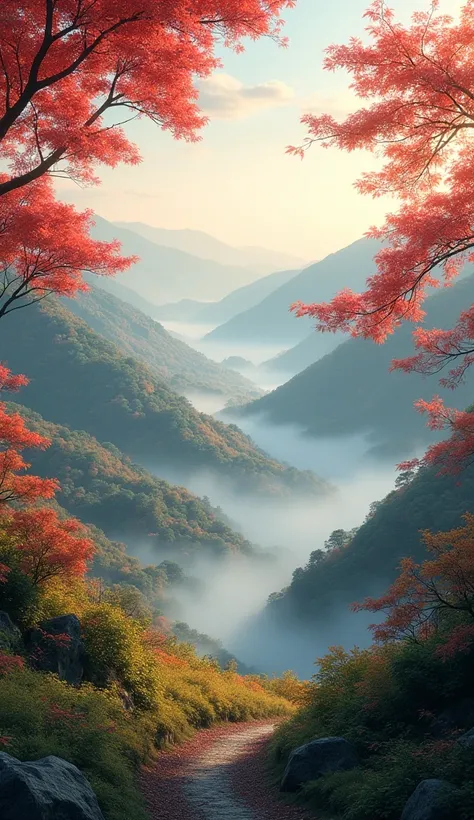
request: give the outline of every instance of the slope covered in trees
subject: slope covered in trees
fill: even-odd
[[[7,316],[0,327],[0,341],[8,351],[8,363],[14,372],[26,372],[31,381],[21,392],[21,402],[52,421],[86,431],[101,441],[111,442],[130,457],[161,475],[171,468],[181,481],[188,475],[204,468],[226,478],[243,491],[288,496],[295,492],[304,495],[325,492],[328,486],[313,474],[286,467],[265,455],[237,427],[226,425],[194,410],[188,401],[175,393],[143,364],[121,354],[117,347],[96,334],[81,320],[74,316],[55,300],[29,307],[28,334],[24,333],[22,324]]]
[[[374,444],[379,445],[395,456],[411,452],[415,444],[432,440],[434,434],[427,428],[424,418],[414,410],[413,403],[420,397],[429,399],[436,393],[447,393],[447,389],[441,388],[436,377],[415,373],[406,374],[399,371],[389,372],[391,360],[413,353],[412,328],[406,323],[387,339],[384,345],[375,345],[370,340],[350,339],[283,385],[245,408],[244,414],[264,413],[272,422],[297,424],[314,436],[333,436],[357,433],[367,433]],[[427,300],[425,327],[448,327],[460,310],[474,298],[474,276],[459,280],[455,285],[436,293]],[[464,383],[449,397],[459,409],[470,404],[474,395],[474,376],[468,372]]]
[[[348,283],[355,288],[362,287],[366,279],[375,270],[373,257],[379,244],[374,241],[362,239],[314,264],[303,270],[252,308],[239,314],[207,335],[206,340],[218,342],[232,341],[295,344],[307,336],[312,326],[308,320],[298,319],[289,311],[290,306],[298,300],[308,298],[316,292],[324,299],[329,298]],[[319,343],[325,353],[337,343],[335,339],[321,337]]]
[[[436,532],[459,526],[465,513],[474,511],[474,466],[471,466],[460,476],[438,476],[435,468],[423,468],[412,480],[393,491],[379,503],[375,503],[367,519],[345,544],[324,554],[315,553],[306,566],[295,571],[290,586],[274,596],[267,606],[265,616],[283,623],[290,617],[313,624],[322,622],[334,608],[341,612],[353,603],[383,590],[394,580],[401,559],[408,556],[421,561],[426,554],[420,531],[426,529]],[[314,544],[316,549],[323,546]]]
[[[127,256],[137,255],[139,259],[129,270],[118,277],[118,282],[130,288],[146,299],[159,305],[186,297],[200,299],[219,299],[236,288],[249,283],[259,278],[259,274],[247,268],[222,264],[209,260],[205,260],[176,249],[159,245],[128,229],[120,227],[96,215],[94,219],[95,224],[90,233],[95,239],[110,242],[116,239],[120,241],[122,253]]]
[[[29,428],[49,439],[52,444],[45,450],[35,450],[27,455],[34,473],[43,477],[56,477],[61,484],[56,496],[58,503],[70,513],[88,524],[93,524],[111,538],[118,537],[132,548],[132,552],[144,547],[158,558],[170,552],[189,554],[207,549],[216,555],[230,553],[252,553],[252,546],[239,534],[234,532],[219,519],[219,513],[208,504],[181,487],[177,487],[151,475],[128,459],[113,445],[103,445],[87,433],[45,421],[40,415],[13,403],[9,403],[10,412],[19,411]]]
[[[97,287],[92,287],[91,291],[80,295],[64,304],[68,309],[86,322],[91,329],[115,344],[123,354],[134,357],[148,365],[153,372],[179,393],[184,394],[192,390],[222,396],[224,400],[243,401],[258,397],[262,392],[248,380],[240,375],[219,365],[172,336],[158,323],[147,316],[141,311]]]

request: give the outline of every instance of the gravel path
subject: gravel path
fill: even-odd
[[[280,800],[277,789],[269,785],[265,763],[266,745],[275,725],[268,722],[237,724],[201,731],[190,741],[170,752],[160,753],[157,763],[152,767],[143,770],[141,783],[151,820],[301,820],[310,816],[300,808],[287,805]]]

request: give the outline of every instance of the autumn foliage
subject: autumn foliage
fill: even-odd
[[[91,213],[81,213],[55,199],[52,182],[55,177],[72,179],[81,184],[96,184],[95,168],[98,163],[114,167],[120,162],[135,164],[141,160],[137,147],[128,140],[123,125],[133,118],[145,117],[177,138],[194,140],[207,119],[199,112],[193,78],[208,76],[220,63],[213,53],[217,41],[240,50],[242,38],[268,35],[280,40],[281,10],[292,6],[294,0],[177,0],[163,3],[153,0],[28,0],[22,3],[2,2],[0,9],[0,156],[3,170],[0,177],[0,317],[52,292],[69,296],[84,288],[83,272],[110,275],[128,266],[134,259],[120,258],[117,244],[92,241],[88,235]]]
[[[465,526],[443,533],[423,532],[423,540],[429,555],[428,559],[418,565],[412,558],[405,558],[401,563],[401,573],[385,595],[377,599],[368,599],[361,604],[354,605],[355,611],[364,610],[387,613],[386,621],[373,627],[375,638],[379,641],[395,640],[408,636],[419,641],[433,633],[446,613],[464,613],[468,618],[467,622],[457,626],[450,634],[449,641],[456,650],[468,636],[474,641],[474,514],[465,513]]]
[[[474,162],[471,139],[474,115],[474,2],[467,0],[457,19],[441,14],[435,1],[428,11],[414,14],[411,25],[403,26],[381,0],[376,0],[366,13],[369,43],[353,37],[347,45],[331,45],[327,50],[325,69],[330,70],[345,69],[352,77],[351,88],[365,104],[340,123],[330,115],[307,115],[302,119],[309,131],[304,145],[287,149],[301,156],[314,143],[347,151],[363,149],[381,156],[383,163],[378,170],[363,174],[355,185],[361,193],[375,197],[390,193],[403,202],[399,211],[388,215],[382,228],[372,228],[368,235],[382,241],[383,246],[376,257],[377,273],[368,279],[365,293],[357,294],[346,288],[328,303],[292,305],[296,315],[315,317],[319,331],[340,330],[381,343],[405,320],[420,324],[424,317],[423,302],[432,289],[450,284],[467,261],[474,261]],[[454,328],[448,330],[416,328],[414,335],[416,354],[392,365],[407,371],[436,372],[449,362],[453,366],[443,383],[454,387],[474,360],[474,306],[466,306]],[[451,415],[437,397],[432,403],[420,404],[418,409],[430,414],[431,426],[446,427],[454,434],[455,459],[451,443],[429,449],[425,462],[441,459],[449,470],[474,452],[474,427],[466,415]]]
[[[74,576],[84,577],[88,561],[93,557],[94,545],[90,538],[85,537],[85,527],[75,519],[60,520],[55,510],[45,507],[36,509],[18,510],[8,511],[0,520],[0,524],[5,535],[13,540],[20,557],[20,567],[35,585],[43,583],[52,578],[60,576],[66,578]]]

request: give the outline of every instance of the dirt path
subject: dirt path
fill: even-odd
[[[275,725],[268,722],[237,724],[201,731],[189,742],[171,752],[161,753],[156,764],[142,773],[142,789],[145,796],[151,820],[301,820],[309,817],[302,809],[280,802],[277,789],[269,785],[265,762],[266,745]]]

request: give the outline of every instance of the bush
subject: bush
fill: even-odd
[[[471,750],[464,750],[455,743],[456,731],[440,738],[431,733],[433,719],[444,709],[472,691],[474,650],[468,645],[447,660],[442,652],[454,626],[452,618],[428,639],[419,643],[405,641],[365,650],[334,648],[321,660],[318,672],[310,685],[310,702],[277,730],[272,743],[271,752],[274,766],[280,771],[292,749],[318,737],[341,735],[355,745],[360,755],[361,766],[353,770],[326,776],[305,786],[301,795],[318,809],[338,814],[345,820],[398,820],[404,804],[421,779],[441,777],[460,788],[459,817],[470,820],[474,817],[474,761]]]
[[[3,750],[22,760],[33,760],[49,755],[57,755],[78,766],[90,781],[107,820],[146,820],[141,796],[136,784],[135,774],[140,760],[146,759],[150,752],[150,725],[144,717],[127,715],[117,697],[111,692],[99,692],[90,685],[74,688],[61,681],[55,676],[32,671],[25,668],[8,673],[0,678],[0,738]]]

